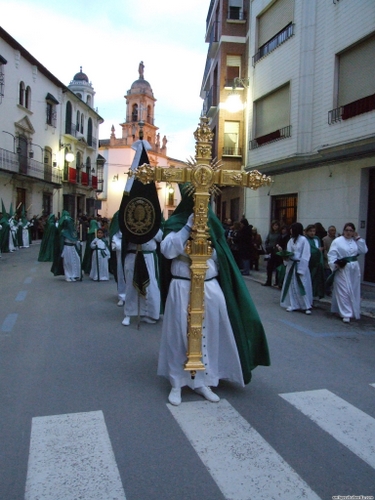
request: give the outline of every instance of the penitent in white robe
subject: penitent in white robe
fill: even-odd
[[[126,294],[124,309],[125,316],[138,316],[138,305],[140,316],[146,316],[157,321],[160,316],[160,291],[157,278],[158,274],[156,254],[157,244],[162,238],[162,232],[160,229],[155,237],[147,243],[141,245],[149,276],[150,283],[147,289],[146,297],[138,296],[138,292],[133,284],[133,280],[135,260],[135,252],[138,246],[132,243],[128,243],[125,261],[125,270]]]
[[[311,275],[309,268],[309,262],[311,254],[310,245],[306,238],[300,234],[295,243],[293,237],[288,241],[287,248],[287,252],[293,252],[294,255],[286,261],[286,271],[281,294],[281,307],[286,308],[290,307],[294,310],[307,310],[312,308],[313,301]],[[287,282],[288,273],[292,266],[294,261],[298,261],[297,262],[289,288],[283,302],[282,299]],[[305,295],[302,295],[298,284],[296,273],[300,276],[305,291]]]
[[[184,250],[190,231],[183,227],[178,233],[173,232],[167,235],[161,244],[161,252],[168,259],[172,259],[171,270],[173,276],[186,279],[172,278],[170,285],[164,313],[157,374],[166,377],[174,388],[180,388],[186,385],[193,389],[205,386],[217,386],[220,379],[227,379],[244,386],[242,371],[233,332],[228,315],[225,299],[221,288],[216,278],[218,271],[215,250],[207,262],[208,266],[204,288],[205,311],[202,334],[202,357],[205,367],[205,371],[197,371],[194,381],[190,376],[190,372],[184,370],[187,349],[188,307],[190,296],[190,261]]]
[[[344,268],[339,268],[335,274],[332,297],[331,311],[338,313],[343,318],[353,318],[360,319],[360,297],[361,291],[360,287],[361,281],[361,273],[358,261],[353,261],[346,264]],[[366,253],[368,251],[365,240],[361,238],[357,241],[353,238],[347,239],[343,235],[333,240],[328,255],[328,262],[332,271],[336,269],[335,261],[347,257],[351,257]]]
[[[89,276],[92,280],[97,281],[109,281],[109,270],[108,261],[110,256],[110,252],[104,240],[99,238],[94,238],[90,245],[91,249],[93,249],[92,255],[92,259],[91,270]],[[98,275],[98,267],[99,269],[99,278]]]
[[[61,256],[63,258],[63,262],[64,274],[66,281],[75,281],[80,279],[81,273],[81,269],[80,258],[76,246],[79,242],[72,245],[72,242],[68,239],[64,239],[64,245],[63,250]]]

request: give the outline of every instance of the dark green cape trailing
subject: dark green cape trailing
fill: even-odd
[[[53,262],[54,254],[54,250],[55,236],[57,231],[56,224],[56,219],[54,214],[51,214],[48,219],[45,225],[42,239],[38,257],[38,261],[43,262]]]
[[[209,206],[209,214],[208,223],[211,242],[217,253],[219,264],[219,281],[225,297],[227,308],[239,355],[245,385],[251,381],[251,372],[257,365],[270,366],[269,352],[265,333],[260,318],[230,249],[226,241],[224,229],[220,221]],[[179,231],[186,223],[187,219],[193,210],[193,198],[183,195],[183,199],[173,214],[164,224],[164,236],[173,231]],[[170,262],[163,258],[162,263],[162,299],[165,301],[170,280]]]
[[[51,271],[55,276],[64,275],[63,260],[61,256],[63,250],[65,238],[72,243],[77,243],[78,239],[77,232],[74,224],[74,220],[70,216],[68,212],[65,209],[62,213],[58,223],[57,232],[56,230],[54,241],[54,255],[53,262],[51,267]]]
[[[315,240],[319,240],[319,246],[321,247],[320,241],[318,237],[311,238],[307,236],[306,237],[309,243],[311,251],[311,255],[309,263],[309,268],[311,276],[312,281],[313,297],[323,298],[325,294],[325,279],[324,268],[323,253],[317,248],[315,244]]]

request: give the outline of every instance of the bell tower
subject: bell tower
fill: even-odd
[[[143,138],[149,142],[153,150],[158,150],[156,134],[158,128],[154,124],[154,111],[156,99],[154,97],[152,89],[149,83],[144,78],[144,65],[142,60],[138,66],[139,78],[133,83],[125,96],[126,102],[126,122],[121,124],[122,130],[122,137],[126,145],[130,145],[135,141],[140,139],[140,130],[143,129]]]

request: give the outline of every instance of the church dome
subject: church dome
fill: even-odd
[[[82,65],[80,68],[80,72],[75,74],[73,81],[83,81],[88,83],[89,81],[88,76],[84,73],[82,71]]]
[[[130,91],[129,89],[128,94],[145,94],[153,98],[153,92],[151,86],[148,81],[147,82],[144,78],[144,66],[142,60],[141,62],[138,69],[139,73],[139,77],[136,81],[135,80],[131,86]]]

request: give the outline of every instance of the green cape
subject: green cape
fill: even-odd
[[[52,262],[54,257],[54,251],[55,235],[57,231],[56,224],[56,219],[54,214],[50,214],[45,225],[42,239],[38,257],[38,261],[43,262]]]

